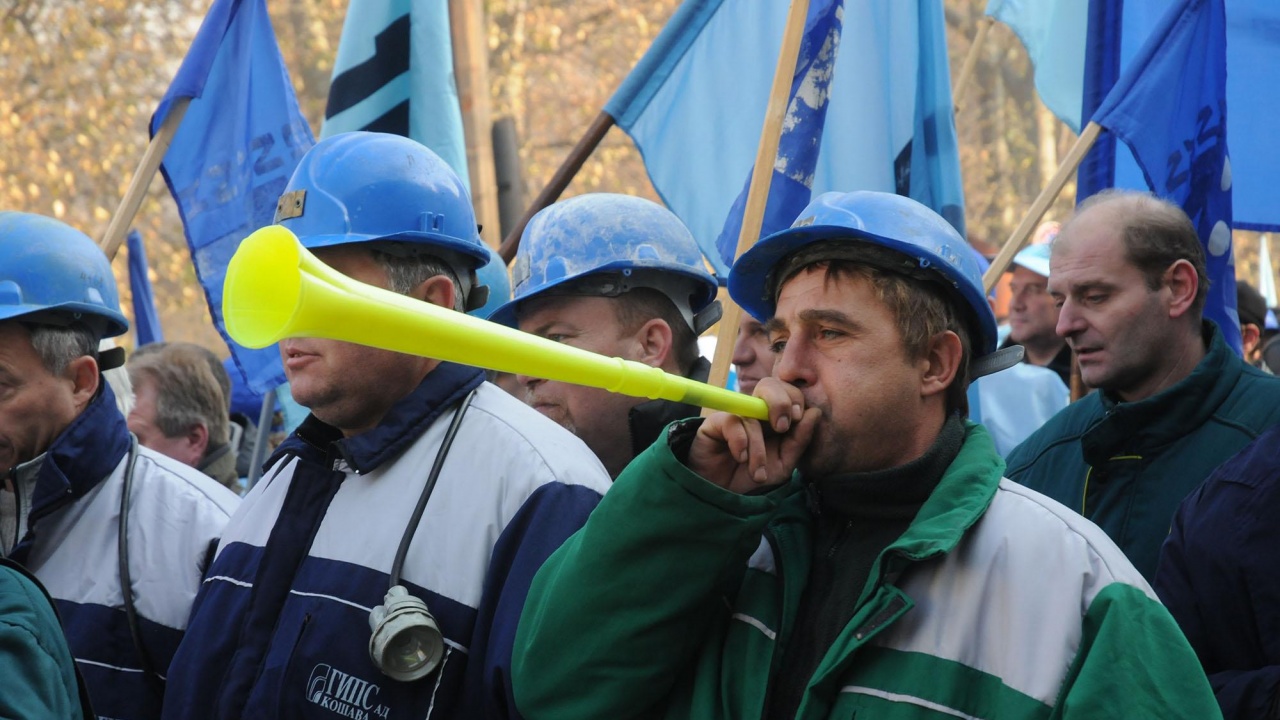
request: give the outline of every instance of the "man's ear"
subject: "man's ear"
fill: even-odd
[[[963,353],[963,344],[955,332],[948,330],[936,334],[930,338],[925,355],[921,358],[920,365],[922,370],[921,381],[921,395],[926,397],[945,392],[954,382],[959,371]]]
[[[422,282],[410,293],[410,297],[449,309],[454,309],[456,298],[454,283],[445,275],[436,275]]]
[[[1253,355],[1259,344],[1261,335],[1261,331],[1257,325],[1252,323],[1241,323],[1242,346],[1245,360],[1251,363],[1254,359]]]
[[[673,360],[673,332],[667,322],[659,318],[653,318],[648,321],[635,333],[634,337],[638,350],[638,356],[635,360],[654,367],[663,367]]]
[[[198,461],[205,456],[206,451],[208,447],[209,437],[208,428],[202,423],[197,422],[188,429],[185,439]]]
[[[92,401],[98,390],[101,377],[96,360],[92,357],[85,355],[71,361],[64,372],[64,376],[72,382],[72,399],[78,415]]]
[[[1170,298],[1169,317],[1178,318],[1189,312],[1195,300],[1199,284],[1199,277],[1193,265],[1185,259],[1179,259],[1173,263],[1165,273],[1165,282],[1170,291]]]

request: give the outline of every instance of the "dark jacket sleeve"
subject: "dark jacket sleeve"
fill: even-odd
[[[695,659],[712,614],[724,609],[724,597],[759,543],[763,528],[777,506],[776,495],[741,496],[720,488],[693,474],[675,458],[665,435],[622,473],[583,528],[563,545],[538,572],[522,615],[515,643],[514,690],[520,712],[530,720],[616,720],[653,716],[683,670]]]
[[[553,482],[543,485],[524,504],[502,533],[493,551],[470,645],[465,693],[469,709],[462,717],[502,720],[521,717],[516,709],[511,687],[512,650],[519,618],[535,574],[551,554],[571,535],[583,525],[600,500],[600,495],[590,488]]]
[[[1280,719],[1280,551],[1280,434],[1271,431],[1216,470],[1207,482],[1185,500],[1175,517],[1153,584],[1158,594],[1178,622],[1199,657],[1227,720]]]

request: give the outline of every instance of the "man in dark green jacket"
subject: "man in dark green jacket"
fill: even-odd
[[[968,380],[1016,363],[1021,352],[997,351],[995,319],[983,293],[977,263],[945,220],[913,200],[880,192],[828,193],[815,199],[792,227],[762,240],[735,264],[728,283],[733,299],[766,324],[776,357],[772,375],[754,389],[770,408],[769,424],[724,413],[676,423],[625,469],[584,526],[538,571],[518,627],[512,673],[515,706],[527,720],[678,718],[691,720],[792,719],[1210,720],[1220,715],[1194,652],[1140,575],[1098,527],[1039,494],[1000,478],[1004,466],[983,427],[963,421]]]
[[[1201,319],[1207,290],[1204,253],[1194,226],[1179,207],[1143,192],[1109,192],[1092,197],[1063,228],[1052,250],[1049,290],[1062,308],[1056,332],[1066,338],[1078,358],[1082,380],[1096,391],[1058,414],[1008,455],[1008,477],[1059,501],[1103,528],[1149,581],[1176,508],[1215,468],[1280,419],[1280,381],[1248,365],[1228,347],[1214,323]]]

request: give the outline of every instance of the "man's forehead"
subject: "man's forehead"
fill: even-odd
[[[40,361],[31,340],[30,332],[18,321],[14,320],[0,321],[0,368],[9,373],[28,370],[33,371],[38,370],[43,371],[43,365]]]
[[[18,320],[5,320],[0,322],[0,351],[7,349],[25,348],[32,349],[30,331]]]
[[[1021,266],[1014,266],[1012,274],[1012,282],[1016,282],[1022,284],[1045,284],[1048,279],[1047,277]]]
[[[517,321],[522,328],[528,323],[543,325],[548,323],[573,321],[578,324],[588,321],[612,324],[617,320],[614,314],[599,312],[606,306],[611,304],[611,298],[585,295],[543,295],[520,302],[517,308]]]
[[[779,290],[774,320],[782,316],[780,322],[793,321],[803,316],[815,313],[856,313],[868,302],[879,302],[873,293],[871,299],[849,296],[863,287],[869,289],[873,286],[870,279],[856,274],[828,272],[827,266],[814,264],[804,267],[782,284]]]

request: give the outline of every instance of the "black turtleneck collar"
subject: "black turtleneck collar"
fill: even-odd
[[[913,518],[921,505],[929,496],[958,454],[965,438],[964,423],[957,414],[946,419],[936,441],[922,456],[903,465],[882,470],[836,475],[814,479],[810,485],[811,497],[816,499],[818,512],[854,519],[861,518]]]

